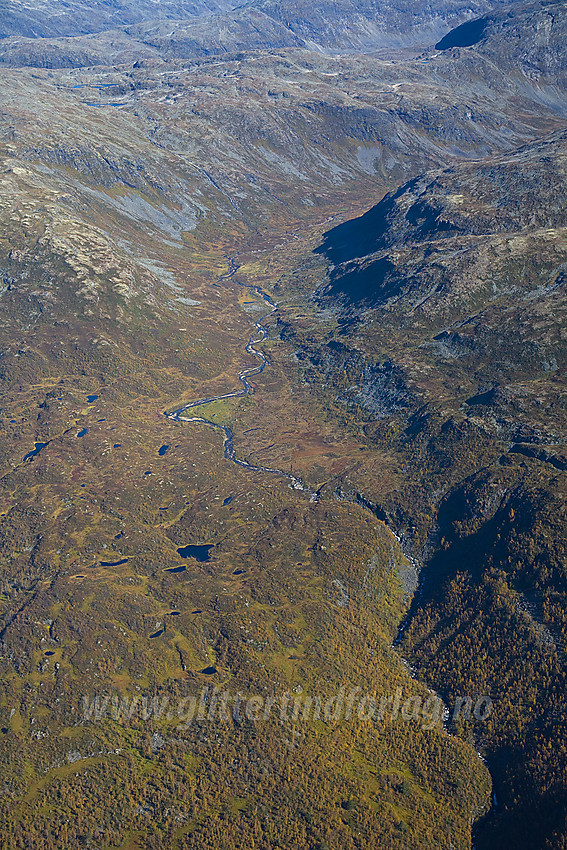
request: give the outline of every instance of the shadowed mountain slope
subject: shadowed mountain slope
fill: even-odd
[[[480,724],[470,732],[489,759],[498,804],[478,830],[476,847],[557,848],[565,838],[565,749],[564,701],[567,580],[564,526],[567,521],[567,419],[565,415],[567,352],[564,327],[567,316],[567,135],[563,131],[505,156],[423,175],[391,194],[367,214],[328,233],[319,252],[329,258],[328,281],[316,293],[316,303],[335,317],[338,327],[321,347],[308,337],[294,340],[308,377],[361,423],[370,441],[389,447],[405,475],[397,490],[386,488],[379,473],[372,484],[355,476],[341,484],[344,491],[362,491],[376,501],[425,564],[421,588],[401,643],[423,676],[451,700],[467,690],[494,695],[494,714],[489,727]]]

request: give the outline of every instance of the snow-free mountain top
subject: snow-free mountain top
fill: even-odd
[[[178,19],[224,12],[238,5],[230,0],[113,0],[109,2],[102,0],[71,0],[27,0],[23,3],[16,0],[4,0],[0,6],[0,37],[21,36],[33,38],[83,35],[121,27],[151,19]]]
[[[297,43],[327,51],[362,51],[413,46],[423,47],[433,44],[454,26],[502,6],[501,0],[442,0],[434,5],[423,0],[341,0],[314,4],[305,0],[256,0],[250,3],[232,0],[118,0],[114,2],[75,0],[30,0],[24,3],[13,0],[4,0],[0,7],[0,39],[15,36],[37,39],[88,35],[116,29],[130,28],[143,23],[142,34],[162,36],[162,22],[176,21],[199,29],[195,36],[207,52],[207,33],[211,32],[211,50],[221,41],[223,31],[228,34],[226,49],[244,50],[259,47],[270,49]],[[216,21],[199,22],[198,18],[219,16]],[[264,23],[257,23],[258,12]]]

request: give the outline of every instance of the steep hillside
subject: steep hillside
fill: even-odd
[[[338,327],[321,350],[314,339],[303,339],[298,355],[304,361],[308,380],[316,380],[332,403],[359,421],[370,444],[386,448],[405,473],[393,491],[381,474],[353,473],[340,482],[341,492],[359,492],[380,508],[424,563],[421,589],[400,643],[422,676],[444,694],[449,704],[462,692],[493,694],[496,709],[490,724],[469,730],[486,755],[493,774],[498,805],[478,833],[477,847],[558,847],[565,834],[564,738],[565,730],[565,641],[567,634],[567,553],[563,533],[567,493],[565,347],[567,240],[567,136],[563,133],[481,165],[461,165],[412,180],[362,217],[328,232],[321,250],[334,264],[316,302],[337,317]]]
[[[253,4],[283,24],[309,44],[333,51],[372,51],[383,48],[424,47],[435,43],[437,35],[443,34],[460,20],[478,17],[483,11],[497,7],[501,3],[482,0],[472,3],[465,3],[460,0],[445,0],[434,5],[416,0],[396,0],[386,3],[381,0],[339,0],[335,2],[310,3],[303,0],[258,0]]]

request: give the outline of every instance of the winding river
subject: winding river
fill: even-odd
[[[247,289],[250,294],[261,298],[270,309],[254,326],[259,335],[258,339],[252,331],[244,350],[259,361],[258,365],[240,370],[238,378],[242,385],[242,389],[221,395],[194,401],[165,415],[172,421],[203,424],[224,434],[224,458],[247,470],[272,474],[288,480],[292,489],[305,492],[313,503],[319,501],[320,491],[310,491],[300,478],[281,470],[255,465],[237,457],[234,447],[234,434],[228,426],[222,426],[203,417],[183,416],[188,410],[217,401],[254,395],[255,389],[248,379],[263,372],[268,365],[268,361],[263,351],[257,348],[268,336],[268,329],[264,323],[278,310],[278,304],[273,301],[270,295],[258,286],[243,284],[237,281],[238,285]],[[371,503],[359,493],[352,495],[335,492],[336,499],[357,504],[373,516],[383,521],[397,541],[415,574],[415,584],[412,590],[413,599],[403,620],[399,623],[397,636],[391,645],[396,648],[401,644],[404,634],[411,622],[422,593],[422,578],[419,564],[405,549],[403,541],[390,523],[389,519],[380,507]],[[230,271],[220,276],[217,281],[224,281],[235,278],[239,268],[231,257],[230,262]],[[409,675],[415,679],[415,672],[406,659],[402,659]],[[452,734],[445,718],[442,724],[446,733]],[[493,808],[497,805],[495,796],[493,796]],[[486,763],[484,757],[478,752],[479,757]]]
[[[248,290],[251,296],[260,297],[270,309],[260,320],[254,323],[254,328],[245,347],[245,351],[259,361],[259,365],[241,369],[237,376],[243,388],[222,395],[196,400],[174,411],[164,414],[170,419],[177,422],[197,423],[205,425],[224,434],[224,457],[241,467],[251,471],[272,474],[287,479],[293,489],[306,492],[310,495],[312,501],[317,501],[320,493],[308,491],[302,480],[292,474],[281,470],[251,464],[246,460],[237,457],[234,447],[234,432],[227,426],[220,425],[203,417],[183,415],[189,410],[218,401],[254,395],[255,389],[248,379],[262,373],[268,364],[268,360],[262,350],[256,348],[268,337],[268,329],[264,323],[278,310],[278,305],[272,300],[271,296],[258,286],[243,284],[237,281],[238,285]],[[230,258],[230,270],[219,277],[217,281],[224,281],[234,278],[239,269],[234,260]],[[260,335],[256,339],[256,330]]]

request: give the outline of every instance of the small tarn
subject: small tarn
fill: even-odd
[[[215,545],[195,545],[191,544],[177,549],[178,554],[183,558],[191,558],[196,560],[199,562],[208,562],[210,559],[210,553],[214,546]]]

